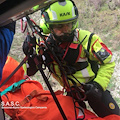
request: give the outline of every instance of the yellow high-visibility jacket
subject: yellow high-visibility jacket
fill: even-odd
[[[90,64],[86,55],[85,49],[87,49],[88,44],[88,40],[91,33],[88,31],[76,29],[75,34],[75,36],[73,42],[69,47],[71,47],[73,44],[73,49],[75,49],[78,47],[74,47],[78,44],[83,40],[79,48],[79,53],[77,58],[75,62],[76,63],[81,63],[86,62],[89,64],[84,69],[76,71],[77,72],[72,75],[67,75],[68,77],[73,79],[77,84],[79,87],[79,82],[77,81],[80,81],[80,83],[86,83],[94,79],[94,81],[98,83],[102,86],[103,90],[107,90],[106,89],[108,85],[113,72],[114,71],[115,63],[113,60],[112,53],[98,36],[95,33],[92,37],[89,52],[89,59],[95,61],[99,64],[99,69],[95,78],[95,73],[93,72],[91,68],[91,64]],[[59,68],[58,64],[53,60],[52,64],[51,62],[50,64],[50,68],[53,72],[54,71],[52,75],[63,87],[63,82]],[[71,53],[70,57],[72,60],[72,56],[74,56],[75,55]],[[72,81],[70,84],[72,85]],[[100,60],[101,58],[102,62]]]

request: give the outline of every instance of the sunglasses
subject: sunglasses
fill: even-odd
[[[67,23],[65,24],[54,24],[50,25],[50,28],[55,29],[53,28],[57,29],[61,29],[66,26],[69,27],[71,27],[72,29],[73,23]]]

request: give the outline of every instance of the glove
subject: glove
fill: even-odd
[[[25,55],[29,55],[27,54],[32,55],[33,53],[33,47],[35,47],[36,43],[36,38],[34,37],[32,37],[29,35],[28,34],[23,44],[22,48]]]
[[[92,81],[94,82],[89,83],[84,85],[83,88],[85,91],[85,95],[86,93],[87,100],[90,100],[95,99],[93,100],[97,99],[95,100],[101,99],[103,91],[102,87],[96,82]]]
[[[33,76],[38,70],[34,61],[33,58],[30,57],[28,60],[29,61],[25,64],[29,64],[26,66],[30,66],[28,67],[27,68],[27,75],[29,76]]]

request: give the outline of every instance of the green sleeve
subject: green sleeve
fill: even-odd
[[[103,89],[103,90],[107,90],[106,89],[110,81],[110,79],[114,71],[115,63],[113,59],[112,53],[109,49],[103,42],[99,37],[100,36],[94,35],[93,35],[91,44],[91,48],[89,52],[90,52],[90,59],[93,60],[97,61],[99,65],[100,66],[98,71],[97,74],[96,78],[93,80],[95,81],[101,85]],[[103,62],[102,64],[98,58],[97,58],[93,52],[93,50],[99,55]]]

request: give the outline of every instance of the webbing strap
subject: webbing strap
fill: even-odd
[[[89,37],[87,49],[88,53],[89,52],[91,41],[92,37],[94,34],[95,33],[91,33]]]
[[[13,76],[18,70],[28,59],[27,55],[23,60],[13,72],[6,78],[0,86],[0,88]]]
[[[21,106],[25,105],[26,103],[31,102],[29,101],[35,97],[40,100],[46,102],[48,99],[47,95],[46,97],[47,94],[43,93],[45,91],[43,90],[38,90],[40,91],[34,90],[30,93],[30,94],[25,97],[20,103]],[[49,92],[48,95],[52,95],[50,93]]]
[[[98,63],[89,59],[89,51],[92,37],[94,34],[95,33],[91,33],[89,37],[88,44],[86,52],[87,52],[86,57],[87,55],[88,60],[91,65],[92,70],[95,74],[96,77],[97,73],[97,72],[99,68],[98,67]]]
[[[24,80],[20,80],[20,81],[14,83],[10,86],[0,93],[1,96],[7,93],[8,92],[13,92],[20,88],[21,84],[27,80],[22,79]]]

